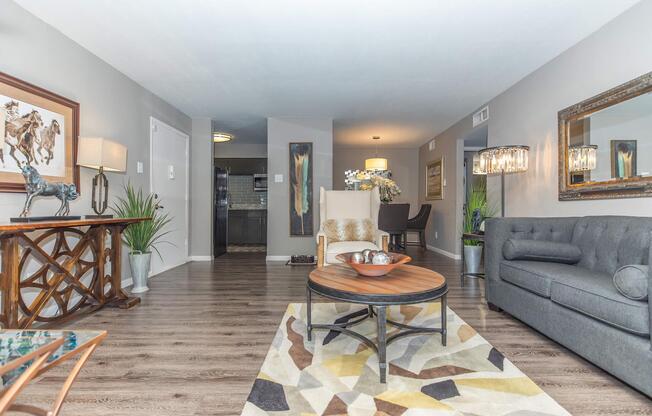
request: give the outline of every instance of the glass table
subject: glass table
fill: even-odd
[[[11,410],[36,415],[49,415],[56,416],[60,410],[73,382],[90,356],[106,336],[106,331],[27,330],[0,330],[0,380],[2,387],[0,394],[0,415]],[[31,405],[15,403],[17,396],[30,382],[52,368],[78,355],[79,358],[71,370],[50,409],[45,410]]]

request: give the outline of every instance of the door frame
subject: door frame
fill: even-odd
[[[153,146],[155,127],[155,123],[163,126],[171,130],[185,139],[186,146],[185,155],[186,153],[185,162],[186,167],[185,171],[186,175],[185,192],[185,223],[186,227],[185,246],[185,262],[190,261],[189,252],[190,222],[190,202],[189,198],[190,182],[189,149],[190,139],[189,135],[174,127],[150,115],[149,160],[149,187],[150,193],[154,193],[153,184]],[[176,265],[171,267],[163,269],[158,273],[161,273],[169,269],[177,266]]]

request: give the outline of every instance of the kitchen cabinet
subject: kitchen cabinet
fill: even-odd
[[[267,210],[255,209],[257,210],[229,210],[228,231],[228,244],[266,244],[267,230]]]
[[[267,173],[267,158],[215,158],[215,166],[227,170],[230,175],[242,175],[265,174]]]

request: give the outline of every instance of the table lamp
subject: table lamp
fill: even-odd
[[[103,218],[112,218],[113,216],[109,214],[104,214],[108,205],[108,192],[109,184],[104,172],[126,172],[127,148],[123,145],[104,138],[80,138],[78,146],[77,161],[77,165],[98,171],[92,181],[92,208],[96,215],[86,215],[86,218],[92,219]]]
[[[474,158],[473,169],[473,174],[484,174],[488,175],[497,174],[501,174],[501,216],[505,217],[505,174],[524,172],[528,170],[529,147],[522,145],[508,145],[486,148],[479,151],[477,157]]]

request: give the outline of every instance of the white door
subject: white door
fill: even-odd
[[[163,242],[157,245],[161,257],[154,251],[152,257],[151,276],[187,262],[188,258],[188,202],[189,180],[188,161],[189,139],[187,135],[152,117],[150,125],[150,182],[151,192],[158,195],[162,212],[168,214],[172,220],[165,230],[170,232],[161,239]]]

